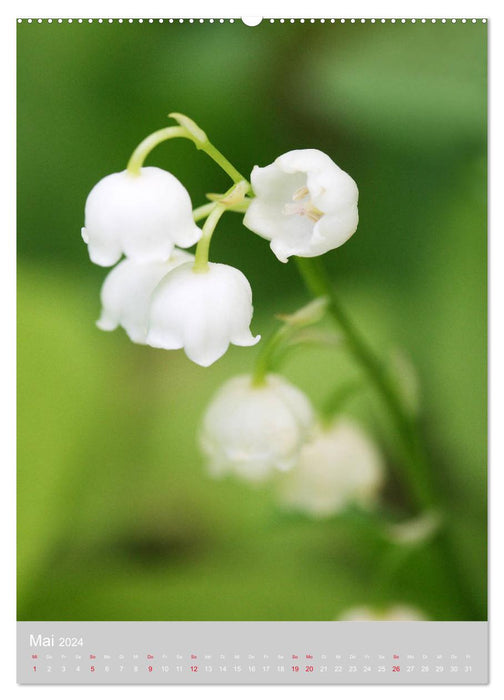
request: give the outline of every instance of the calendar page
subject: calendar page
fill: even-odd
[[[74,18],[22,17],[17,20],[18,180],[18,683],[22,684],[487,684],[487,234],[486,230],[487,22],[485,18]]]

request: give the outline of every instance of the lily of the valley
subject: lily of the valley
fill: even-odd
[[[88,247],[91,260],[101,266],[112,266],[124,255],[137,262],[167,261],[176,245],[185,249],[197,242],[201,236],[201,231],[193,221],[191,200],[187,190],[171,173],[156,167],[144,167],[135,175],[127,170],[109,175],[98,182],[91,191],[85,204],[85,224],[81,234]]]
[[[277,471],[286,471],[294,467],[302,446],[310,435],[315,417],[308,397],[280,375],[268,374],[262,384],[254,385],[251,375],[237,376],[225,383],[213,398],[204,416],[199,438],[202,451],[207,459],[209,472],[214,476],[232,474],[252,482],[261,482]]]
[[[318,427],[312,440],[302,447],[298,462],[292,471],[287,474],[279,484],[280,499],[285,506],[308,514],[314,517],[327,517],[342,511],[352,503],[365,508],[373,505],[384,478],[384,467],[381,454],[371,440],[358,425],[348,419],[338,419],[329,427]]]
[[[175,268],[163,278],[152,295],[149,313],[148,330],[146,341],[151,346],[170,350],[183,348],[189,359],[206,368],[220,358],[231,343],[240,346],[252,346],[260,340],[260,336],[252,336],[249,327],[253,313],[251,286],[245,276],[238,269],[223,264],[209,263],[205,270],[195,270],[193,263],[186,263]]]
[[[301,149],[287,152],[265,167],[255,166],[250,177],[255,196],[245,214],[244,223],[248,228],[271,242],[270,247],[280,261],[286,262],[290,256],[312,257],[320,255],[343,244],[356,230],[358,223],[358,189],[355,181],[324,153],[315,149]]]
[[[119,326],[123,327],[131,340],[137,343],[145,343],[147,332],[151,298],[152,293],[162,278],[177,266],[194,260],[194,256],[182,250],[175,249],[167,261],[140,263],[128,258],[121,261],[107,276],[102,287],[101,294],[102,310],[97,325],[101,330],[110,331],[115,329]]]

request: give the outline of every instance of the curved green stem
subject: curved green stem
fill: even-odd
[[[218,222],[224,211],[240,206],[250,186],[246,180],[241,180],[235,184],[224,194],[220,200],[204,205],[193,212],[193,218],[201,219],[207,217],[202,229],[202,235],[196,249],[195,258],[195,262],[193,268],[194,272],[206,272],[208,268],[209,247],[213,233]]]
[[[208,272],[208,264],[209,248],[212,236],[216,226],[220,218],[226,209],[225,205],[215,203],[211,212],[205,222],[202,229],[202,235],[197,245],[195,255],[195,261],[193,267],[194,272]]]
[[[140,174],[141,169],[146,158],[149,154],[156,146],[165,141],[174,138],[186,138],[194,142],[194,138],[184,127],[178,126],[171,126],[156,131],[152,133],[140,142],[133,152],[128,162],[127,169],[129,173],[136,176]]]
[[[127,167],[128,172],[133,175],[138,176],[145,160],[148,155],[156,146],[165,141],[174,138],[185,138],[192,141],[196,147],[204,152],[227,173],[234,183],[248,182],[230,162],[208,139],[205,133],[190,120],[181,115],[177,115],[177,119],[192,128],[187,128],[186,125],[172,126],[161,129],[154,132],[148,136],[136,147],[129,160]]]
[[[209,203],[200,206],[193,210],[193,218],[195,222],[199,221],[207,217],[213,210],[215,206],[215,203],[222,202],[226,203],[228,197],[230,192],[232,193],[235,188],[231,188],[227,193],[213,197]],[[244,197],[242,201],[237,200],[235,203],[226,205],[226,210],[237,213],[245,213],[250,204],[250,200]],[[240,181],[237,185],[243,184],[243,188],[248,187],[248,183],[245,181]]]
[[[306,327],[311,326],[321,320],[326,312],[327,300],[322,297],[312,301],[290,314],[280,314],[276,317],[284,323],[270,338],[267,342],[263,344],[262,349],[257,358],[253,375],[252,385],[257,386],[263,385],[266,376],[280,356],[283,357],[289,348],[289,344],[294,337],[300,342],[307,342],[300,335]]]
[[[202,150],[211,158],[227,173],[234,183],[238,183],[246,180],[234,166],[230,162],[211,142],[207,140],[206,143],[200,145],[196,144],[199,149]]]
[[[441,499],[432,480],[428,461],[418,429],[416,421],[404,408],[394,386],[391,382],[381,363],[349,318],[340,304],[330,279],[320,258],[296,258],[298,269],[309,292],[314,296],[325,296],[329,299],[328,311],[346,338],[348,346],[374,385],[391,414],[403,447],[405,469],[397,474],[401,478],[406,477],[407,486],[418,510],[437,508],[442,509]],[[433,542],[433,552],[438,561],[438,565],[447,571],[447,581],[455,581],[461,606],[466,612],[466,619],[477,620],[485,619],[484,606],[475,601],[463,569],[460,564],[449,521]]]
[[[252,385],[256,387],[264,385],[267,373],[272,369],[274,356],[287,339],[292,332],[292,327],[286,325],[282,325],[263,346],[257,358],[252,378]]]
[[[208,217],[209,214],[214,210],[215,206],[215,202],[210,202],[194,209],[192,213],[193,215],[193,221],[197,222]]]
[[[344,334],[348,345],[353,354],[378,390],[380,396],[391,412],[405,451],[408,457],[406,462],[407,466],[408,484],[418,509],[431,508],[437,504],[437,497],[427,475],[428,464],[416,431],[414,421],[404,409],[395,389],[382,365],[355,327],[341,306],[322,262],[319,258],[295,258],[298,268],[308,290],[315,296],[326,296],[328,300],[328,311]]]

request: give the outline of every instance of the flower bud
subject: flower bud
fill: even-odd
[[[357,425],[347,419],[339,419],[328,428],[318,427],[313,439],[302,447],[297,465],[283,479],[279,485],[279,494],[281,502],[288,507],[308,514],[314,517],[327,517],[342,511],[350,504],[356,504],[362,507],[369,507],[373,505],[384,476],[384,467],[381,455],[374,444]]]
[[[212,400],[204,416],[200,433],[200,446],[207,459],[210,473],[215,476],[234,474],[248,481],[257,482],[263,481],[277,470],[286,471],[292,468],[298,459],[301,447],[310,434],[314,419],[314,413],[308,398],[299,390],[279,375],[269,374],[261,385],[253,385],[251,376],[243,375],[232,378],[222,386]]]
[[[255,196],[245,214],[244,225],[270,242],[270,247],[280,261],[286,262],[290,256],[312,257],[320,255],[343,244],[356,231],[358,223],[358,189],[353,179],[333,162],[329,156],[316,149],[301,149],[287,152],[265,167],[255,166],[250,177]]]
[[[230,343],[241,346],[252,346],[260,340],[260,336],[253,337],[249,328],[253,313],[251,288],[245,276],[237,269],[224,264],[209,263],[207,271],[194,271],[192,263],[186,263],[172,270],[159,284],[152,296],[149,318],[149,329],[146,341],[150,346],[168,349],[184,349],[186,354],[193,362],[206,367],[218,360],[226,351]]]
[[[145,343],[148,327],[148,318],[152,293],[157,285],[166,274],[179,265],[194,260],[194,256],[176,248],[166,262],[157,262],[139,263],[127,258],[123,260],[109,273],[104,282],[101,292],[102,312],[97,324],[100,329],[110,331],[122,326],[132,341],[138,343]]]
[[[87,199],[85,209],[85,226],[82,230],[82,237],[88,245],[90,258],[95,263],[102,266],[113,266],[123,254],[137,262],[167,261],[175,245],[187,249],[201,238],[201,231],[193,221],[191,200],[185,188],[172,174],[157,167],[144,167],[137,176],[126,171],[109,175],[98,182],[91,191]]]

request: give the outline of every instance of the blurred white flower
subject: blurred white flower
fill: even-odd
[[[197,242],[201,236],[201,231],[193,221],[190,196],[184,187],[172,174],[157,167],[144,167],[138,176],[125,171],[106,176],[95,185],[88,196],[85,207],[85,226],[82,230],[82,236],[88,247],[91,260],[100,266],[112,266],[124,255],[138,262],[164,261],[169,258],[175,245],[186,248]]]
[[[343,612],[338,619],[342,621],[424,621],[428,618],[418,609],[412,606],[400,604],[396,604],[384,609],[373,608],[365,606],[352,608]]]
[[[216,477],[232,473],[248,481],[259,482],[270,476],[277,470],[285,471],[291,469],[297,461],[302,444],[309,438],[314,420],[314,412],[308,399],[301,391],[279,375],[269,374],[262,385],[254,386],[250,375],[237,376],[225,383],[213,398],[204,416],[199,437],[202,451],[207,458],[210,473]]]
[[[128,258],[124,259],[109,273],[104,282],[101,291],[102,312],[96,326],[103,330],[110,331],[122,326],[132,341],[138,343],[145,343],[148,327],[148,318],[152,293],[157,285],[165,275],[177,266],[194,260],[194,256],[182,250],[174,249],[169,259],[164,262],[157,262],[139,263]]]
[[[245,214],[244,223],[248,228],[271,242],[270,247],[280,261],[285,262],[291,256],[312,257],[320,255],[343,244],[356,230],[358,223],[358,188],[353,179],[341,169],[324,153],[315,149],[301,149],[287,152],[265,167],[255,166],[250,177],[255,196]]]
[[[358,425],[347,419],[338,419],[328,427],[318,427],[313,439],[302,447],[298,463],[279,483],[279,498],[284,505],[315,517],[327,517],[342,511],[350,504],[357,504],[365,508],[373,505],[383,481],[385,469],[381,455],[376,446]]]
[[[206,271],[195,271],[191,262],[177,267],[165,276],[152,295],[149,316],[149,328],[146,341],[150,346],[167,349],[184,348],[186,354],[193,362],[206,367],[218,360],[226,351],[230,343],[241,346],[252,346],[260,340],[260,335],[253,337],[249,328],[253,313],[251,288],[246,278],[238,269],[223,264],[209,263]]]

